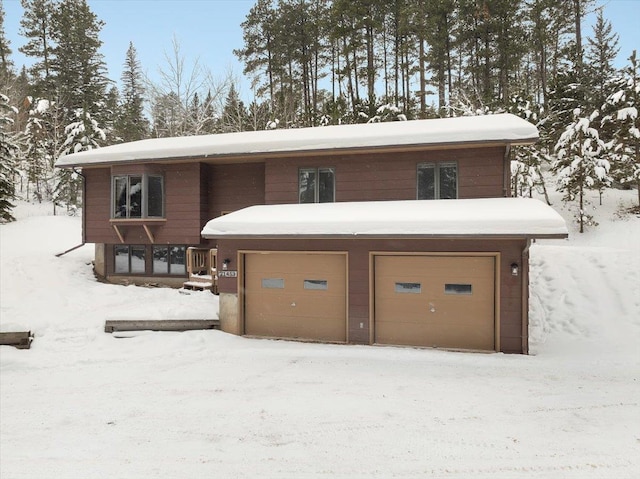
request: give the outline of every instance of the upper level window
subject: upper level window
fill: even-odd
[[[133,218],[164,217],[164,184],[163,177],[158,175],[145,175],[122,175],[114,176],[112,190],[113,204],[112,218]]]
[[[456,163],[424,163],[418,164],[417,171],[417,199],[456,199],[458,195],[457,188],[457,167]]]
[[[299,203],[322,203],[335,201],[335,172],[334,168],[303,168],[299,170]]]

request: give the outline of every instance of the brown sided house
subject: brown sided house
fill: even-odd
[[[222,329],[236,334],[356,343],[405,344],[527,353],[527,247],[534,237],[566,237],[567,230],[559,216],[539,201],[510,199],[509,156],[511,146],[533,143],[538,131],[531,124],[512,115],[489,116],[201,136],[144,140],[61,157],[58,167],[79,168],[85,178],[84,241],[96,244],[96,272],[110,281],[151,282],[181,285],[199,258],[193,255],[217,248]]]

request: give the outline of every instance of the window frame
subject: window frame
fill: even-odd
[[[166,216],[165,205],[166,193],[164,175],[152,173],[140,173],[136,174],[114,174],[111,178],[111,204],[110,211],[111,219],[126,220],[155,219],[164,219]],[[149,207],[150,191],[149,182],[150,178],[160,178],[160,203],[161,215],[149,215]],[[132,186],[131,182],[132,178],[141,178],[141,205],[140,216],[131,216],[132,207],[130,201],[132,196],[131,192]],[[119,197],[123,192],[127,198],[124,207],[127,215],[118,216],[119,202]],[[125,182],[125,188],[122,193],[117,191],[117,184],[123,178]]]
[[[426,162],[418,163],[416,169],[416,199],[421,200],[450,199],[459,199],[459,171],[457,161],[447,161],[445,162]],[[451,198],[441,198],[441,169],[448,167],[455,167],[455,196]],[[434,183],[433,188],[434,194],[434,198],[420,198],[420,170],[422,169],[433,168],[433,179]]]
[[[114,275],[145,275],[147,270],[147,250],[146,245],[132,244],[120,244],[114,245],[113,252],[113,271]],[[144,271],[140,272],[136,272],[132,271],[132,252],[135,248],[144,250],[143,258],[144,264]],[[125,247],[127,250],[127,271],[118,271],[117,262],[117,253],[118,249],[124,249]]]
[[[160,276],[183,277],[187,275],[187,246],[185,245],[162,244],[162,245],[155,244],[151,246],[151,274],[154,276]],[[166,257],[167,259],[167,272],[156,272],[156,258],[155,256],[156,250],[164,249],[167,253]],[[184,259],[184,263],[182,265],[182,270],[179,272],[172,272],[172,266],[173,264],[172,259],[174,255],[172,251],[173,248],[178,248],[182,249],[182,255]]]
[[[336,167],[300,167],[298,170],[298,200],[299,204],[326,203],[335,203],[336,199]],[[309,201],[302,201],[302,174],[305,172],[310,172],[314,173],[314,197],[313,202]],[[332,178],[331,201],[320,201],[320,175],[324,172],[331,172]]]

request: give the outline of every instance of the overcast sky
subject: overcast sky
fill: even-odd
[[[251,0],[88,0],[90,7],[105,24],[100,36],[103,42],[102,51],[107,64],[109,78],[119,82],[129,41],[133,41],[143,70],[152,78],[156,78],[159,67],[166,66],[165,53],[172,53],[172,37],[176,38],[189,65],[197,59],[219,78],[224,78],[230,70],[238,77],[242,76],[242,67],[233,54],[233,50],[243,46],[241,24],[255,1]],[[617,66],[625,65],[633,49],[640,49],[640,0],[603,0],[596,3],[605,5],[605,17],[609,20],[620,37],[620,50]],[[25,41],[18,33],[22,10],[19,0],[1,0],[5,6],[5,30],[13,51],[12,58],[18,69],[27,61],[17,50]],[[245,79],[241,83],[242,96],[249,99],[251,95],[249,80]],[[591,35],[592,14],[583,27],[585,36]]]

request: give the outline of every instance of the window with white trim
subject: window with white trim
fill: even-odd
[[[164,178],[160,175],[155,175],[144,174],[140,175],[117,175],[112,177],[112,218],[160,218],[164,217]]]
[[[335,201],[335,168],[301,168],[299,171],[299,203],[323,203]]]
[[[456,199],[458,195],[457,164],[452,162],[445,163],[422,163],[417,165],[417,199]]]

